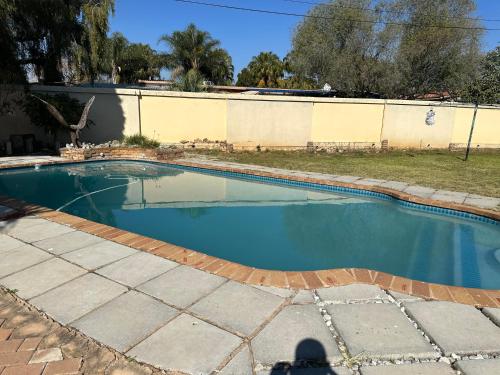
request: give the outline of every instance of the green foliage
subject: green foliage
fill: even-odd
[[[108,52],[110,60],[111,70],[111,74],[114,83],[135,83],[140,79],[156,79],[160,77],[160,69],[165,64],[164,57],[152,49],[149,45],[138,43],[131,43],[120,33],[113,33],[108,42]]]
[[[194,24],[189,24],[185,30],[181,31],[176,31],[169,35],[164,35],[160,37],[160,41],[166,43],[170,49],[170,53],[166,57],[167,66],[178,74],[182,75],[186,74],[192,70],[198,71],[205,79],[217,84],[230,84],[233,79],[233,74],[234,68],[232,64],[232,60],[227,51],[219,47],[221,42],[212,38],[208,32],[197,29]]]
[[[472,102],[476,102],[486,104],[500,104],[500,47],[496,47],[496,49],[491,51],[485,55],[481,61],[479,75],[465,90],[461,98],[465,101]]]
[[[123,141],[126,145],[133,146],[138,146],[144,148],[156,148],[160,146],[159,142],[146,136],[140,134],[137,134],[133,135],[124,137]]]
[[[29,117],[32,123],[37,126],[43,127],[45,131],[52,134],[56,134],[58,130],[63,129],[68,130],[61,125],[47,109],[46,105],[39,100],[31,96],[27,96],[24,102],[24,111]],[[69,124],[77,124],[83,111],[85,104],[80,102],[76,99],[71,97],[67,94],[62,94],[50,95],[37,93],[36,96],[46,101],[54,106],[61,114],[67,122]],[[86,126],[89,126],[93,124],[92,120],[87,120]]]
[[[249,67],[243,69],[238,76],[237,86],[264,87],[279,87],[279,80],[284,77],[285,70],[285,66],[284,64],[277,55],[271,52],[262,52],[258,55],[253,57],[248,66]]]
[[[309,18],[305,18],[298,26],[293,36],[292,49],[288,57],[289,71],[307,81],[312,82],[319,88],[328,83],[336,90],[350,96],[367,96],[375,92],[387,97],[412,97],[434,91],[449,91],[456,94],[474,76],[477,59],[479,55],[479,42],[481,31],[476,29],[461,29],[456,27],[479,27],[479,21],[473,19],[474,0],[387,0],[383,1],[361,0],[332,0],[311,9]]]
[[[197,92],[207,91],[203,83],[204,82],[203,77],[200,72],[194,69],[192,69],[185,74],[180,76],[176,81],[172,87],[174,91]]]
[[[32,68],[32,73],[43,82],[59,82],[76,77],[86,77],[92,79],[96,77],[99,64],[104,53],[103,47],[105,43],[108,26],[108,17],[114,8],[114,0],[46,0],[42,1],[22,0],[0,0],[0,45],[2,53],[2,65],[6,62],[10,67],[7,74],[15,77],[16,83],[23,83],[26,79],[24,70],[26,66]]]

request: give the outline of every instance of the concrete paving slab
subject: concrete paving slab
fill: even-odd
[[[424,198],[430,198],[436,191],[436,189],[425,187],[413,185],[411,185],[406,188],[403,191],[409,194]]]
[[[352,373],[348,368],[344,367],[334,367],[312,368],[314,367],[307,368],[293,367],[289,369],[282,369],[262,370],[257,372],[256,375],[287,375],[291,374],[296,375],[351,375]]]
[[[362,179],[356,180],[355,184],[370,186],[376,186],[380,185],[385,182],[386,182],[385,180],[368,178],[364,178]]]
[[[500,198],[486,197],[471,194],[465,199],[464,203],[488,209],[493,209],[497,208],[500,204]]]
[[[465,199],[468,195],[468,193],[456,192],[444,190],[437,190],[431,197],[431,199],[444,201],[458,203],[463,203]]]
[[[182,314],[173,320],[129,351],[127,355],[165,370],[177,370],[192,374],[209,374],[235,349],[241,344],[242,340],[236,336],[196,318],[186,314]]]
[[[380,184],[381,187],[383,187],[399,191],[402,191],[409,186],[409,184],[404,182],[394,181],[387,181],[385,182]]]
[[[443,351],[447,355],[454,353],[461,355],[466,355],[480,353],[500,353],[500,328],[494,325],[491,321],[472,306],[449,302],[439,301],[423,302],[405,303],[406,311],[417,323],[423,330]]]
[[[389,290],[388,289],[388,293],[395,299],[400,302],[406,302],[419,301],[423,301],[423,299],[419,297],[414,296],[402,293]]]
[[[317,292],[321,300],[328,303],[345,303],[350,302],[365,301],[388,300],[388,296],[382,289],[375,285],[361,284],[353,284],[349,285],[318,289]]]
[[[314,303],[314,297],[312,291],[308,290],[299,290],[295,297],[292,299],[292,303],[295,304],[310,304]]]
[[[25,242],[29,242],[29,243],[57,236],[66,233],[74,231],[74,229],[68,226],[44,220],[43,222],[39,224],[35,225],[30,225],[27,227],[19,227],[15,228],[9,232],[9,236],[10,235]]]
[[[286,298],[290,297],[293,293],[293,289],[279,288],[271,286],[253,285],[253,287],[257,288],[266,292],[274,294],[281,297]]]
[[[354,182],[361,179],[360,177],[352,176],[335,176],[337,177],[333,178],[334,181],[347,182],[347,183]]]
[[[334,364],[340,361],[342,357],[335,341],[316,305],[288,305],[252,340],[252,345],[255,362],[259,364],[272,366],[279,362],[288,362],[292,363],[297,360],[306,360],[319,363],[329,362]]]
[[[24,229],[28,229],[29,227],[47,222],[46,220],[33,216],[24,216],[24,217],[0,222],[0,233],[7,234],[14,231],[20,231]]]
[[[134,287],[152,279],[169,270],[178,266],[178,263],[173,262],[163,258],[143,252],[139,252],[137,253],[108,265],[98,270],[97,273],[113,280],[131,287]]]
[[[123,293],[127,291],[125,287],[94,274],[87,274],[36,297],[29,302],[41,309],[56,320],[64,324],[69,323],[79,318]]]
[[[80,276],[87,272],[87,271],[70,263],[57,258],[53,258],[2,279],[0,283],[8,288],[17,290],[16,294],[22,298],[28,299],[41,294],[51,289]]]
[[[71,324],[84,333],[113,348],[121,352],[124,352],[148,336],[153,332],[175,316],[178,312],[177,310],[136,291],[131,291],[118,297],[94,310]]]
[[[25,243],[9,236],[4,234],[0,234],[0,254],[12,249],[25,245]]]
[[[284,299],[275,295],[264,292],[258,289],[231,281],[229,281],[213,292],[189,308],[195,314],[216,323],[220,326],[225,328],[231,331],[245,336],[249,335],[265,321],[282,303]]]
[[[0,264],[0,277],[3,277],[34,265],[50,258],[51,255],[30,245],[25,245],[3,252],[1,256],[2,258]]]
[[[484,314],[498,326],[500,327],[500,308],[484,308],[482,311]]]
[[[138,252],[137,251],[129,247],[109,241],[104,241],[67,253],[62,254],[62,257],[69,261],[77,264],[87,269],[92,270],[108,264],[133,254]]]
[[[188,266],[179,266],[139,286],[137,289],[176,307],[185,308],[214,290],[227,280],[226,279],[203,271],[197,270]]]
[[[444,363],[415,363],[413,364],[392,365],[376,366],[370,366],[360,368],[361,375],[455,375],[456,373],[451,366]]]
[[[253,369],[252,360],[248,346],[244,345],[246,346],[234,357],[229,362],[219,373],[219,375],[253,375]]]
[[[456,367],[466,375],[487,375],[500,374],[500,358],[495,359],[473,360],[462,360],[456,362]]]
[[[432,347],[395,305],[379,303],[380,304],[349,304],[345,305],[339,304],[326,306],[327,311],[331,314],[333,324],[345,342],[351,355],[356,356],[392,360],[414,358],[418,359],[439,357]]]
[[[73,231],[58,236],[49,238],[44,240],[34,242],[33,245],[40,248],[50,252],[50,253],[58,255],[92,245],[104,241],[104,239],[92,235],[84,232],[78,231]]]

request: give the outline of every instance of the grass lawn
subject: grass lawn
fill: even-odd
[[[203,154],[221,160],[279,168],[343,175],[349,175],[383,179],[407,182],[413,184],[449,190],[466,192],[495,197],[500,197],[500,151],[490,151],[472,152],[467,162],[463,161],[464,152],[430,151],[392,151],[388,153],[342,153],[332,154],[284,151],[250,152],[241,152],[227,153],[215,151],[200,151],[196,154]]]

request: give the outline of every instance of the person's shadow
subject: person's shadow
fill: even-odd
[[[296,346],[295,359],[293,363],[285,362],[279,362],[274,365],[269,375],[336,375],[337,373],[331,369],[330,364],[327,358],[325,349],[321,343],[317,340],[308,338],[303,340]]]

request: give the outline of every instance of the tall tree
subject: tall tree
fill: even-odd
[[[193,24],[189,24],[185,30],[181,31],[176,31],[169,35],[164,35],[160,37],[160,41],[165,42],[170,49],[167,59],[168,67],[177,72],[183,72],[184,75],[191,70],[197,71],[207,79],[216,84],[227,84],[233,81],[233,71],[232,60],[228,53],[224,49],[220,48],[220,42],[212,38],[208,32],[200,30]]]
[[[486,104],[500,104],[500,46],[497,46],[495,49],[487,53],[481,60],[479,72],[477,78],[473,80],[465,90],[461,96],[462,101],[475,102]]]
[[[276,87],[279,87],[279,82],[284,76],[285,70],[285,66],[284,64],[277,55],[271,52],[262,52],[258,55],[253,57],[248,66],[249,67],[243,69],[238,76],[237,85],[242,86]]]
[[[474,19],[475,0],[398,0],[402,8],[406,11],[401,20],[406,24],[403,28],[396,61],[401,76],[400,93],[409,96],[426,93],[432,91],[449,91],[453,94],[459,92],[476,74],[480,57],[480,38],[483,30],[477,29],[481,26],[478,20]]]
[[[397,37],[397,28],[393,25],[384,26],[377,23],[386,19],[391,13],[368,10],[372,5],[372,0],[333,0],[327,3],[318,5],[311,9],[309,16],[298,25],[293,36],[291,51],[288,56],[289,62],[296,74],[314,82],[319,88],[328,83],[335,89],[354,96],[364,95],[369,92],[374,91],[378,92],[385,91],[393,68],[392,59],[394,52],[394,42]],[[379,2],[376,8],[381,10],[385,3]]]

